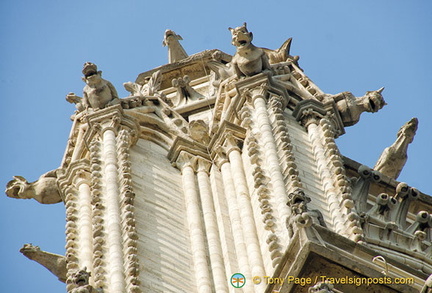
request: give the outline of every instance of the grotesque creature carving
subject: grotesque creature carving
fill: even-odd
[[[169,63],[173,63],[186,58],[188,57],[188,55],[180,43],[179,40],[183,40],[181,36],[175,33],[174,31],[167,29],[165,32],[163,43],[162,42],[163,46],[168,46],[168,55]]]
[[[413,141],[416,131],[418,127],[418,118],[412,118],[411,120],[403,125],[398,132],[396,141],[390,146],[385,149],[378,160],[374,168],[376,170],[392,178],[397,179],[401,172],[408,158],[407,153],[408,148],[409,144]]]
[[[186,104],[192,101],[195,101],[200,100],[206,98],[201,94],[199,93],[189,85],[190,81],[190,79],[188,75],[186,75],[182,78],[180,77],[172,80],[172,83],[173,87],[177,88],[177,92],[176,96],[172,99],[172,102],[175,107]]]
[[[113,85],[108,81],[102,78],[102,71],[98,71],[95,64],[87,61],[84,65],[82,72],[85,76],[81,78],[86,84],[83,90],[83,98],[78,97],[74,93],[70,93],[66,96],[66,100],[71,103],[75,103],[78,110],[79,111],[90,108],[95,109],[101,109],[113,105],[120,103],[117,92]]]
[[[268,71],[271,72],[271,67],[267,56],[263,49],[257,47],[251,43],[253,38],[253,34],[247,30],[246,23],[242,26],[235,28],[228,28],[231,32],[232,36],[232,43],[236,48],[236,52],[231,62],[233,66],[238,77],[247,77],[255,75],[264,71]]]
[[[322,225],[320,226],[326,227],[322,214],[319,210],[310,210],[309,212],[307,205],[311,200],[301,189],[297,188],[296,190],[288,195],[288,200],[287,204],[291,211],[291,216],[287,218],[287,222],[286,224],[289,232],[289,236],[292,237],[297,229],[296,227],[309,227],[313,224]]]
[[[54,254],[40,250],[40,248],[31,244],[25,244],[19,251],[28,258],[37,262],[46,268],[58,278],[62,282],[66,282],[66,275],[67,271],[66,264],[66,258],[60,255]]]
[[[73,293],[89,293],[98,292],[98,290],[95,290],[89,283],[89,281],[91,274],[90,272],[87,272],[87,268],[85,268],[81,270],[76,272],[71,276],[72,280],[72,283],[77,286],[70,292]]]
[[[56,169],[41,176],[37,181],[29,183],[24,177],[18,176],[14,176],[14,179],[8,182],[5,191],[6,195],[12,198],[28,199],[32,198],[43,204],[52,204],[57,203],[62,201],[57,184],[57,178]]]
[[[344,126],[351,126],[357,123],[360,119],[360,115],[364,112],[371,112],[373,113],[378,111],[386,104],[382,95],[383,88],[376,91],[369,91],[362,97],[356,98],[353,94],[349,92],[345,92],[341,93],[331,96],[326,97],[323,102],[325,102],[333,99],[340,114]]]

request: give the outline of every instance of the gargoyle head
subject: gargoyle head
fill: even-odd
[[[174,41],[183,40],[181,36],[177,34],[173,31],[169,29],[167,29],[164,35],[163,46],[169,46],[170,42],[174,40]]]
[[[230,27],[229,29],[232,35],[232,44],[237,47],[244,47],[250,44],[251,44],[253,38],[253,34],[247,30],[247,26],[246,22],[241,26],[236,28],[232,28]]]
[[[6,195],[12,198],[28,198],[23,196],[24,192],[26,188],[29,184],[25,178],[20,176],[13,176],[14,179],[8,182],[5,191]]]
[[[307,204],[311,201],[310,197],[306,196],[303,190],[302,190],[298,188],[293,192],[289,194],[288,195],[288,200],[287,204],[291,209],[292,213],[296,214],[300,214],[307,211]]]
[[[418,126],[418,119],[416,118],[412,118],[412,119],[401,127],[397,134],[398,138],[399,136],[403,136],[406,137],[407,140],[410,144],[412,142],[416,133]]]
[[[87,83],[91,83],[97,77],[101,78],[102,72],[97,70],[97,65],[91,62],[86,62],[83,66],[83,68],[82,73],[84,74],[83,81]]]
[[[89,283],[89,279],[92,273],[88,272],[86,266],[85,268],[76,272],[72,275],[72,282],[79,287],[88,285]]]
[[[373,91],[367,91],[363,101],[366,111],[374,113],[378,111],[383,108],[386,104],[384,99],[382,95],[382,90],[383,92],[384,88],[380,88],[379,90]]]
[[[20,250],[21,253],[30,259],[34,259],[32,258],[36,255],[35,254],[41,251],[39,246],[37,246],[30,244],[24,244],[24,245]]]

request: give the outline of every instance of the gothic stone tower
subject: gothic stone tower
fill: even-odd
[[[374,170],[347,158],[339,152],[335,138],[344,134],[344,128],[358,122],[362,112],[376,112],[385,105],[381,90],[368,92],[362,97],[355,97],[349,92],[332,95],[323,93],[299,68],[298,58],[289,54],[291,38],[275,51],[253,46],[251,34],[244,25],[231,30],[233,44],[237,50],[234,57],[214,49],[188,56],[179,43],[180,37],[168,29],[163,43],[168,46],[170,63],[139,75],[134,83],[124,84],[131,96],[119,99],[111,83],[103,79],[95,64],[86,62],[83,70],[85,85],[83,98],[70,93],[66,99],[76,105],[71,134],[60,167],[40,177],[38,181],[31,183],[18,176],[8,184],[6,192],[11,197],[34,198],[42,203],[62,202],[66,209],[66,256],[59,256],[42,251],[37,247],[26,245],[21,252],[47,267],[66,284],[68,292],[198,292],[414,292],[430,290],[427,278],[432,272],[430,197],[405,183],[396,181],[417,126],[416,119],[402,126],[397,142],[383,154]]]

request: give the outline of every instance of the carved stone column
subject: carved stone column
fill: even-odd
[[[352,208],[354,205],[347,202],[347,206],[342,206],[343,200],[340,188],[336,188],[337,184],[336,174],[333,174],[330,169],[334,163],[333,160],[327,151],[330,142],[323,137],[322,123],[319,122],[326,117],[327,112],[323,104],[315,100],[304,100],[298,104],[293,113],[297,120],[300,121],[307,131],[309,139],[312,143],[312,147],[317,166],[318,173],[320,177],[326,201],[331,217],[331,221],[334,231],[347,237],[351,236],[348,231],[350,221],[347,216],[348,212],[346,208]],[[330,127],[326,124],[326,128]],[[360,229],[357,233],[361,233]],[[328,133],[326,135],[328,138]]]
[[[279,215],[279,219],[281,223],[285,222],[290,213],[288,207],[286,206],[287,198],[286,190],[281,168],[279,161],[278,151],[273,132],[271,123],[267,109],[267,104],[265,96],[266,94],[266,88],[262,86],[249,93],[254,106],[256,118],[256,123],[261,135],[260,140],[264,153],[265,160],[266,160],[273,188],[277,211]],[[282,241],[288,241],[288,235],[286,229],[282,229],[282,225],[278,225],[278,231],[282,237]]]
[[[201,214],[199,194],[195,177],[195,168],[194,156],[184,151],[181,151],[176,162],[177,167],[181,170],[182,176],[183,187],[185,198],[186,212],[191,242],[191,247],[193,260],[195,271],[195,275],[198,292],[212,292],[211,276],[209,270],[209,265],[207,259],[206,247],[204,229]]]
[[[216,159],[217,165],[221,171],[224,190],[225,196],[227,200],[229,216],[231,220],[231,226],[234,239],[234,244],[238,263],[239,271],[246,276],[252,276],[250,271],[248,255],[247,254],[247,245],[244,240],[244,233],[239,210],[241,208],[238,203],[235,191],[235,184],[233,178],[231,165],[226,156],[226,153],[223,147],[218,147],[216,151],[217,154]],[[245,288],[251,289],[247,281]]]
[[[209,177],[209,170],[211,166],[211,162],[201,157],[197,157],[197,177],[200,194],[205,227],[207,238],[210,261],[214,282],[216,292],[228,292],[227,280],[230,278],[226,274],[223,258],[223,254],[220,241],[218,227],[213,200],[213,195],[211,189]]]
[[[80,261],[80,268],[86,267],[90,271],[92,271],[93,265],[93,244],[92,221],[91,195],[90,184],[90,178],[89,173],[85,172],[84,170],[80,170],[76,176],[75,185],[78,191],[78,199],[77,203],[79,207],[78,211],[77,220],[77,228],[79,232],[79,244],[78,257]]]
[[[264,266],[258,237],[251,202],[249,191],[246,180],[240,149],[237,145],[236,139],[231,133],[227,133],[225,142],[231,167],[231,172],[234,183],[235,181],[234,187],[236,192],[237,200],[239,207],[239,211],[241,222],[243,229],[243,239],[246,244],[246,248],[250,269],[253,276],[264,276],[265,274]],[[260,290],[265,287],[264,283],[254,286]]]
[[[138,127],[134,121],[124,114],[120,106],[113,106],[96,112],[87,116],[89,128],[84,137],[90,149],[92,180],[92,189],[94,258],[93,265],[95,273],[94,279],[97,288],[102,288],[108,292],[140,292],[131,290],[131,282],[137,283],[127,276],[130,269],[130,259],[126,260],[124,250],[129,244],[128,237],[124,237],[125,230],[124,219],[128,211],[122,208],[121,203],[124,189],[122,180],[127,162],[124,157],[125,150],[133,144],[128,137],[127,145],[123,144],[124,130],[129,132],[136,136]]]

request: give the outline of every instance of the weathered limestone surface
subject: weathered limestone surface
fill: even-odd
[[[137,232],[139,236],[138,245],[138,255],[141,260],[142,271],[141,278],[141,288],[143,292],[187,292],[193,287],[194,277],[194,270],[192,266],[192,256],[190,246],[189,234],[184,212],[185,206],[181,182],[181,176],[178,170],[172,167],[166,156],[167,151],[161,147],[149,141],[141,140],[131,149],[132,173],[133,186],[136,194],[135,201]]]

